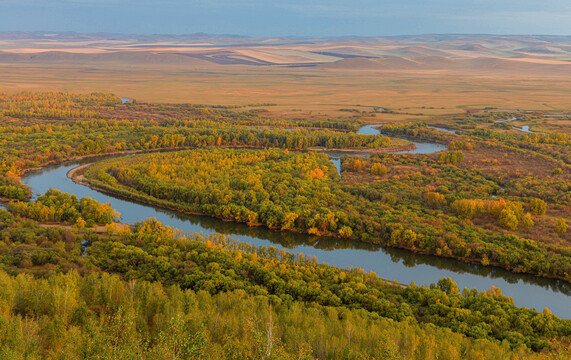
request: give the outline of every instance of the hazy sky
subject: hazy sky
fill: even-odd
[[[295,35],[300,36],[333,36],[352,35],[371,36],[437,33],[535,34],[571,34],[571,0],[278,0],[83,0],[0,0],[0,31],[64,31],[87,32],[184,34],[200,32],[216,34],[235,34],[257,36]]]

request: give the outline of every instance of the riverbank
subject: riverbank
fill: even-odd
[[[566,304],[570,301],[571,285],[567,282],[515,272],[511,272],[495,266],[482,266],[476,262],[470,263],[449,258],[423,254],[417,250],[403,250],[393,247],[384,247],[376,244],[324,236],[317,236],[286,231],[273,231],[261,226],[249,227],[245,224],[223,221],[206,216],[186,215],[180,212],[139,204],[135,202],[110,196],[69,180],[65,174],[82,163],[53,166],[36,173],[30,173],[22,180],[37,193],[42,193],[52,187],[79,197],[88,196],[102,203],[113,203],[113,208],[122,213],[122,223],[133,224],[142,219],[154,218],[164,224],[181,230],[185,233],[201,233],[205,235],[222,234],[241,242],[261,247],[270,246],[296,254],[303,253],[305,257],[316,257],[320,263],[329,264],[341,269],[362,268],[366,273],[371,271],[387,279],[394,279],[404,285],[414,281],[418,286],[434,284],[441,278],[451,277],[461,289],[465,287],[486,291],[492,286],[502,289],[504,295],[512,297],[516,306],[541,309],[548,307],[553,313],[565,318],[571,318],[571,311]]]
[[[250,227],[265,227],[270,230],[275,231],[283,231],[278,228],[272,228],[262,223],[244,223],[204,213],[181,209],[171,205],[166,204],[163,202],[168,202],[167,200],[159,201],[153,201],[141,196],[137,196],[134,194],[125,194],[114,189],[94,185],[87,181],[83,173],[86,169],[95,164],[96,163],[89,163],[70,169],[65,175],[75,183],[89,188],[96,191],[118,198],[139,203],[139,204],[146,205],[189,215],[202,216],[217,219],[226,222],[245,224]],[[315,234],[313,235],[332,237],[342,239],[348,239],[342,237],[337,234]],[[295,229],[288,229],[289,232],[304,234],[310,234],[306,231],[302,231]],[[358,239],[351,239],[356,241]]]
[[[433,256],[437,258],[450,259],[467,263],[481,265],[482,259],[456,256],[446,254],[440,254],[416,247],[407,247],[400,244],[396,245],[387,245],[385,241],[381,242],[372,240],[364,240],[353,237],[343,237],[335,233],[311,233],[307,230],[273,228],[261,223],[247,223],[199,212],[185,210],[178,207],[170,201],[166,200],[156,199],[148,195],[139,195],[128,192],[123,192],[109,186],[98,186],[91,183],[83,177],[83,172],[94,163],[82,165],[68,171],[67,177],[71,179],[76,183],[111,196],[149,206],[156,207],[188,215],[202,216],[217,219],[225,222],[238,223],[244,224],[250,227],[263,227],[273,231],[281,232],[285,231],[290,233],[309,234],[319,237],[345,239],[355,242],[367,243],[381,246],[385,246],[408,251],[418,254]],[[527,272],[522,272],[518,267],[511,267],[501,263],[489,259],[487,264],[481,266],[488,267],[497,267],[513,273],[524,273],[539,277],[558,280],[570,283],[569,279],[548,274]]]
[[[235,222],[231,220],[211,216],[207,214],[182,210],[174,207],[152,202],[142,198],[136,198],[130,197],[115,191],[93,185],[86,181],[82,172],[95,163],[91,163],[87,164],[84,164],[71,169],[65,175],[75,183],[109,195],[131,201],[135,201],[141,204],[165,209],[190,215],[204,216],[218,219],[224,221]],[[400,283],[395,280],[383,279],[388,285],[392,285],[404,289],[410,285]],[[261,223],[256,223],[246,225],[256,227],[259,226],[266,226]],[[58,226],[55,224],[43,224],[44,227],[53,227]],[[127,226],[132,229],[133,226],[129,224],[117,223],[123,226]],[[305,233],[297,230],[287,230],[296,233]],[[102,232],[106,231],[104,225],[98,232]],[[329,237],[337,237],[341,239],[341,236],[326,235]],[[268,229],[275,230],[280,230],[278,229],[272,229],[268,227]]]
[[[324,148],[315,147],[307,149],[307,150],[326,153],[329,152],[336,152],[352,154],[368,154],[389,153],[405,151],[412,151],[417,148],[415,144],[411,143],[412,144],[407,145],[378,148]]]
[[[36,222],[37,225],[44,228],[62,228],[70,231],[74,231],[73,226],[68,224],[54,223],[48,223]],[[107,233],[107,229],[105,225],[94,225],[94,226],[84,230],[78,231],[78,234],[84,233],[89,229],[93,230],[95,233],[102,234]],[[120,230],[119,231],[123,228],[128,228],[131,230],[133,229],[133,225],[128,224],[124,224],[120,222],[113,222],[118,227],[115,231]]]

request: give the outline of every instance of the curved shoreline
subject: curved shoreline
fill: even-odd
[[[82,171],[95,164],[93,161],[92,163],[84,164],[71,169],[65,175],[74,182],[78,184],[111,196],[149,206],[156,207],[188,215],[202,216],[217,219],[226,222],[230,222],[242,224],[252,227],[265,227],[273,231],[285,231],[303,234],[308,234],[308,232],[295,229],[280,230],[279,228],[271,228],[262,223],[245,223],[227,219],[203,213],[183,210],[166,204],[155,203],[148,199],[136,196],[129,196],[113,190],[90,184],[82,174],[74,176],[78,171]],[[344,238],[336,234],[322,234],[315,236],[322,237],[330,237],[373,244],[381,246],[409,251],[418,254],[433,256],[437,258],[450,259],[467,263],[481,265],[481,261],[477,259],[439,255],[431,252],[416,248],[410,248],[398,246],[390,246],[371,241],[365,241],[353,238]],[[509,268],[495,262],[491,262],[486,267],[494,267],[518,274],[526,274],[537,277],[565,281],[563,282],[571,283],[567,278],[550,275],[518,271],[517,268]]]
[[[164,152],[190,150],[200,148],[196,146],[184,146],[180,147],[166,148],[144,149],[114,151],[96,154],[76,155],[69,158],[50,160],[39,166],[23,169],[19,173],[20,178],[30,171],[40,170],[48,166],[62,163],[70,161],[75,161],[92,158],[100,157],[126,155],[159,152]],[[396,145],[388,147],[378,148],[349,148],[337,149],[339,148],[330,149],[322,147],[315,147],[304,149],[286,149],[292,151],[318,151],[320,152],[333,151],[353,153],[353,152],[368,153],[376,153],[393,152],[414,150],[417,147],[411,141],[404,139],[398,139],[408,141],[411,144]],[[269,148],[266,146],[236,145],[230,146],[226,145],[224,146],[215,146],[219,148],[248,149],[262,149]],[[345,132],[355,132],[357,135],[361,129],[368,126],[372,126],[381,134],[379,128],[384,124],[364,124],[357,131],[341,129],[340,131]],[[313,130],[334,130],[336,129],[314,127]]]
[[[314,147],[306,149],[311,151],[322,152],[320,153],[335,152],[353,154],[364,153],[368,154],[389,153],[405,151],[411,151],[416,149],[416,145],[412,143],[408,145],[400,145],[388,147],[376,148],[326,148]]]
[[[288,231],[273,231],[265,227],[249,227],[243,223],[220,221],[214,217],[186,215],[178,211],[165,210],[157,206],[142,205],[128,197],[124,200],[105,194],[68,180],[66,174],[74,168],[101,158],[85,161],[69,162],[27,175],[22,180],[33,189],[34,193],[47,191],[50,185],[68,193],[91,197],[103,203],[114,203],[125,218],[122,222],[126,224],[133,224],[145,218],[156,218],[164,224],[190,233],[225,234],[239,241],[261,247],[276,247],[292,253],[302,253],[310,256],[316,256],[320,263],[325,263],[341,269],[361,268],[366,272],[372,271],[384,278],[397,281],[402,284],[409,284],[414,281],[418,286],[434,283],[441,278],[451,277],[461,289],[465,287],[485,292],[492,285],[501,288],[504,294],[513,298],[516,306],[541,309],[547,307],[562,318],[571,318],[571,313],[567,305],[571,295],[570,282],[520,272],[516,269],[509,271],[500,266],[483,266],[477,261],[469,261],[431,254],[415,249],[405,249],[371,243],[324,236],[320,237]]]
[[[145,199],[129,197],[123,194],[93,185],[87,182],[82,174],[75,176],[78,171],[82,171],[95,164],[95,162],[91,163],[80,165],[69,170],[66,174],[67,178],[71,179],[75,183],[89,188],[96,191],[118,198],[135,202],[141,204],[173,211],[175,212],[192,215],[203,216],[217,219],[228,222],[240,223],[235,221],[217,217],[202,213],[196,212],[186,211],[162,204],[157,204]],[[407,288],[409,285],[396,282],[394,280],[384,279],[389,285],[394,284],[395,286],[399,286],[403,289]],[[271,230],[280,231],[279,229],[273,229],[261,223],[252,224],[250,223],[242,223],[251,227],[264,226]],[[290,229],[286,231],[300,233],[308,233],[293,229]],[[343,238],[338,235],[325,235],[330,237]],[[131,226],[134,224],[127,224],[127,226]]]
[[[164,204],[158,204],[143,198],[129,196],[104,188],[89,184],[82,176],[77,180],[74,176],[77,172],[82,170],[95,163],[91,163],[80,165],[68,171],[67,177],[76,183],[88,187],[93,190],[122,199],[136,202],[153,207],[157,207],[189,215],[203,216],[212,218],[227,222],[231,222],[245,224],[251,227],[266,227],[271,230],[276,231],[282,231],[278,228],[271,228],[259,223],[243,223],[210,215],[204,213],[181,210],[175,207]],[[123,155],[129,155],[159,152],[167,152],[189,150],[197,149],[197,147],[181,147],[177,148],[169,148],[151,149],[133,150],[113,152],[104,154],[91,154],[77,157],[65,160],[54,160],[47,163],[42,167],[27,169],[23,172],[24,174],[30,171],[39,170],[50,165],[66,162],[101,157],[113,157]],[[404,148],[416,149],[415,143],[407,145],[382,148],[360,148],[335,149],[319,148],[311,148],[298,151],[314,151],[323,153],[332,152],[344,152],[348,154],[363,153],[371,154],[382,153],[388,153],[400,151],[408,151]],[[480,264],[480,260],[476,259],[438,255],[421,249],[396,246],[391,246],[383,245],[377,242],[369,241],[363,241],[355,238],[349,240],[406,250],[414,253],[433,256],[438,258],[451,259],[472,264]],[[517,271],[517,269],[508,268],[498,263],[491,263],[487,266],[492,266],[506,270],[515,273],[522,273],[544,278],[560,280],[571,284],[569,279],[551,275]],[[218,148],[249,149],[264,149],[260,147],[248,146],[221,146]],[[379,132],[383,124],[369,124],[364,126],[370,126]],[[336,234],[321,234],[320,237],[327,236],[342,239],[346,239]],[[287,231],[298,233],[307,234],[307,231],[302,231],[294,229],[288,229]],[[386,134],[385,136],[393,136]],[[407,141],[407,139],[400,139]]]

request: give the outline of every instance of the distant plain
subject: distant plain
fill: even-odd
[[[204,35],[182,36],[162,36],[1,33],[0,38],[0,90],[5,91],[30,91],[55,90],[79,92],[104,91],[146,102],[217,104],[248,104],[271,103],[270,112],[280,116],[313,117],[346,116],[340,109],[366,110],[362,106],[375,106],[395,110],[398,114],[377,113],[375,119],[389,122],[421,119],[436,115],[463,113],[468,109],[500,108],[558,112],[571,112],[571,37],[430,35],[411,37],[312,39],[226,37]]]

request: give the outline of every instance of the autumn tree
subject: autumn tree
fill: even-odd
[[[563,218],[561,218],[557,220],[556,224],[555,229],[557,233],[565,233],[567,230],[568,226]]]
[[[530,213],[528,212],[523,216],[522,221],[521,223],[523,227],[528,228],[535,226]]]
[[[541,215],[545,214],[547,206],[546,202],[540,199],[535,198],[531,198],[529,204],[530,210],[533,214],[537,215]]]
[[[370,172],[373,175],[383,175],[387,173],[388,172],[387,168],[384,164],[378,163],[374,163],[371,165]]]
[[[500,225],[505,228],[509,230],[517,230],[518,224],[519,222],[517,216],[512,209],[513,208],[506,207],[501,211],[500,216]]]

